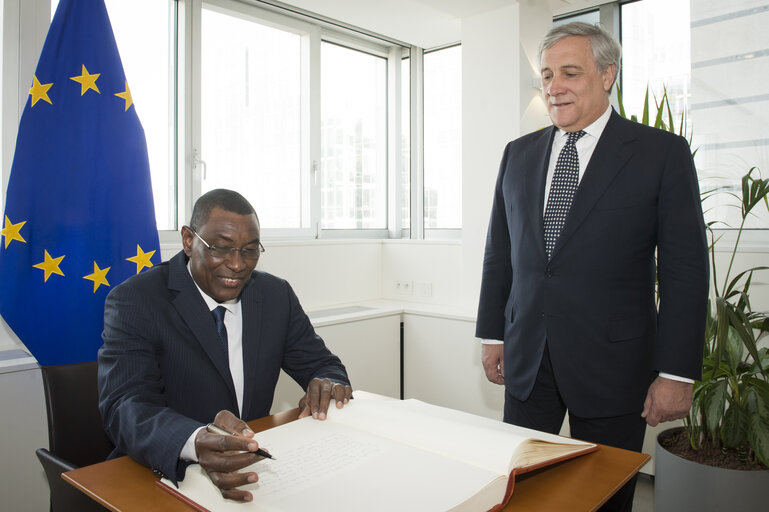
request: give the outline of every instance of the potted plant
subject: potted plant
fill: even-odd
[[[703,201],[716,194],[729,194],[739,202],[741,222],[727,251],[728,261],[725,273],[720,275],[716,263],[716,247],[727,242],[726,237],[716,235],[714,221],[707,225],[710,240],[712,293],[708,303],[701,381],[695,382],[692,406],[683,426],[666,430],[658,435],[655,456],[655,510],[726,510],[741,506],[748,510],[765,510],[769,501],[769,347],[769,313],[754,310],[750,298],[750,288],[754,273],[769,269],[764,265],[736,271],[734,265],[747,219],[761,208],[769,208],[769,180],[761,178],[757,168],[751,168],[741,179],[741,194],[722,188],[702,192]],[[648,87],[641,123],[676,132],[666,90],[658,103],[656,117],[650,122]],[[685,136],[685,114],[682,114],[678,134]],[[620,114],[625,116],[621,93],[618,88]]]

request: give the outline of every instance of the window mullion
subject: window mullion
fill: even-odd
[[[303,41],[302,70],[302,117],[308,121],[303,123],[302,146],[303,150],[302,169],[303,196],[302,201],[302,227],[307,228],[318,237],[320,232],[321,210],[321,176],[321,114],[320,110],[321,98],[320,84],[321,80],[320,61],[321,31],[316,27],[308,32]]]
[[[424,49],[412,45],[410,61],[411,93],[410,97],[411,127],[411,150],[410,155],[411,161],[410,238],[420,240],[424,239],[424,127],[423,121],[424,117],[424,96],[423,63]]]

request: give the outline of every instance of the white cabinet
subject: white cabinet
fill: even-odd
[[[339,357],[346,368],[354,390],[359,389],[396,398],[400,396],[400,314],[329,324],[316,327],[316,331],[323,339],[330,350]],[[289,376],[281,372],[276,391],[271,413],[278,412],[296,407],[304,392]]]
[[[35,454],[36,448],[48,448],[47,420],[41,373],[35,362],[18,364],[22,360],[32,360],[22,350],[0,351],[0,431],[2,435],[0,446],[4,468],[0,482],[1,510],[21,512],[32,512],[47,511],[49,507],[49,490],[43,469]],[[21,353],[22,357],[13,353]]]
[[[474,335],[475,321],[413,314],[404,314],[404,398],[414,398],[437,405],[448,407],[479,415],[501,420],[504,401],[504,387],[488,382],[483,371],[480,358],[481,343]]]

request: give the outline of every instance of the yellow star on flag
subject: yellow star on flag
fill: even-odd
[[[110,286],[110,285],[106,278],[106,275],[112,267],[108,267],[104,269],[100,269],[96,262],[94,260],[94,272],[82,278],[93,281],[93,292],[96,292],[100,285]]]
[[[48,90],[52,87],[53,83],[43,84],[40,83],[35,75],[33,78],[33,85],[29,92],[32,97],[31,100],[31,106],[34,107],[37,101],[42,100],[52,104],[52,102],[48,96]]]
[[[40,263],[33,265],[34,268],[39,268],[45,272],[44,280],[46,283],[50,275],[54,273],[59,275],[64,276],[64,273],[59,269],[59,265],[65,256],[61,256],[56,258],[51,257],[47,250],[45,250],[44,261]]]
[[[126,259],[126,260],[134,263],[138,266],[136,272],[137,274],[145,267],[152,267],[153,265],[150,260],[156,251],[155,250],[145,253],[137,243],[137,254],[134,256]]]
[[[5,227],[0,231],[0,235],[5,236],[5,248],[7,248],[11,241],[16,240],[26,244],[26,240],[20,235],[20,230],[22,226],[27,222],[23,221],[19,223],[13,224],[6,215],[5,217]]]
[[[123,92],[113,94],[125,100],[125,112],[131,107],[132,103],[132,96],[129,88],[125,80],[125,91]]]
[[[69,78],[81,84],[81,96],[84,95],[87,90],[92,89],[101,94],[95,82],[99,78],[100,74],[89,74],[89,73],[84,64],[82,66],[82,74],[79,76],[74,76]]]

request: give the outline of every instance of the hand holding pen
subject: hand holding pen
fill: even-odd
[[[198,432],[195,439],[195,448],[201,468],[205,470],[211,480],[220,490],[224,498],[239,501],[252,501],[253,497],[251,493],[238,487],[258,481],[258,476],[256,472],[239,472],[243,469],[266,457],[272,458],[269,453],[261,449],[248,425],[230,412],[225,410],[218,413],[213,422]]]
[[[229,431],[213,423],[209,423],[206,427],[206,430],[211,433],[227,436],[235,436],[239,434]],[[254,453],[263,457],[271,459],[276,460],[271,454],[259,447]]]

